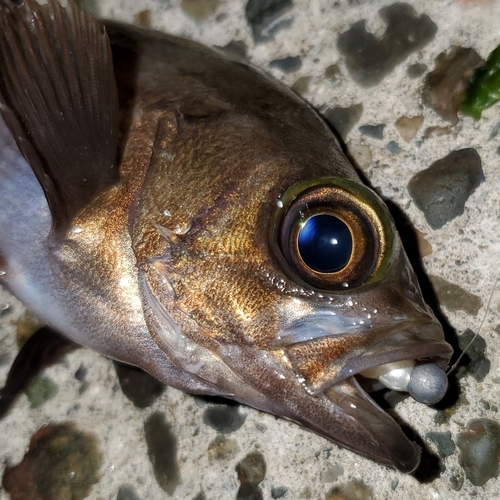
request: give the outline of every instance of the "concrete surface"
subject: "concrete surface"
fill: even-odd
[[[409,0],[417,15],[426,14],[438,29],[419,49],[400,57],[377,84],[348,67],[348,57],[337,46],[339,35],[348,31],[354,23],[365,19],[366,30],[381,38],[387,27],[378,11],[393,1],[293,0],[293,7],[277,15],[277,31],[272,39],[256,43],[245,14],[246,0],[217,1],[143,0],[101,0],[93,5],[100,16],[144,24],[211,45],[224,46],[235,40],[245,43],[248,59],[295,89],[326,115],[334,108],[363,104],[359,118],[345,136],[346,144],[372,186],[398,206],[426,241],[423,263],[426,273],[460,287],[443,286],[437,290],[443,316],[459,335],[469,328],[477,332],[486,314],[480,333],[486,344],[485,354],[479,352],[478,363],[482,362],[483,372],[473,371],[458,381],[462,396],[454,407],[440,412],[407,399],[394,408],[400,420],[409,424],[432,452],[437,450],[432,431],[446,441],[441,475],[423,482],[371,462],[340,448],[292,423],[243,407],[220,410],[242,422],[238,429],[221,435],[210,424],[206,408],[218,408],[169,388],[146,409],[139,409],[121,392],[112,362],[85,349],[76,350],[43,374],[57,387],[54,397],[35,409],[24,394],[0,425],[0,475],[7,464],[11,466],[20,462],[27,450],[31,436],[44,424],[73,421],[78,429],[95,434],[102,456],[98,481],[89,492],[88,499],[235,499],[240,485],[235,467],[248,455],[257,451],[257,472],[264,476],[250,498],[281,498],[412,499],[499,498],[500,484],[495,476],[481,486],[474,486],[460,463],[460,449],[454,446],[470,419],[483,418],[499,423],[500,292],[493,289],[500,269],[500,178],[498,142],[494,127],[499,123],[499,104],[485,111],[480,122],[461,115],[454,125],[423,103],[422,92],[427,74],[435,68],[435,57],[455,45],[474,48],[483,59],[499,42],[500,3],[444,0]],[[479,154],[485,179],[466,200],[464,212],[438,229],[432,229],[408,193],[407,184],[413,176],[453,151],[472,147]],[[167,465],[166,480],[156,479],[148,454],[144,427],[159,411],[176,441],[170,452],[178,457],[176,463]],[[0,289],[0,386],[17,349],[15,342],[16,321],[24,309],[12,296]],[[381,140],[361,132],[359,126],[385,124]],[[420,118],[413,123],[415,133],[395,122],[403,116]],[[51,498],[73,498],[67,492]],[[10,498],[0,487],[0,500]],[[296,59],[271,64],[290,56]]]

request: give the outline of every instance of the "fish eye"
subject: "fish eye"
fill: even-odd
[[[388,212],[383,203],[372,191],[355,181],[339,178],[329,177],[294,184],[283,194],[278,202],[271,236],[273,248],[282,266],[289,276],[296,281],[321,290],[343,290],[378,281],[388,264],[394,236],[392,223]]]
[[[351,257],[353,247],[351,234],[348,226],[339,218],[329,214],[321,214],[310,217],[299,231],[297,244],[300,257],[307,266],[315,271],[322,273],[329,273],[341,270],[347,265]]]

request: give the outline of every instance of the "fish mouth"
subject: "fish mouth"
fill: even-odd
[[[357,453],[406,473],[412,473],[419,465],[421,452],[420,447],[408,439],[397,422],[371,398],[370,393],[384,387],[407,392],[416,400],[425,404],[433,404],[443,396],[447,388],[447,379],[444,370],[453,351],[450,345],[444,341],[441,326],[433,321],[415,328],[415,324],[404,326],[400,324],[401,329],[391,329],[379,334],[368,348],[358,351],[355,355],[342,359],[340,368],[333,363],[330,371],[326,369],[322,376],[315,379],[309,378],[299,371],[299,378],[304,376],[303,384],[310,394],[318,398],[324,398],[342,423],[342,429],[332,427],[331,423],[322,420],[320,428],[313,422],[300,422],[305,426]],[[402,370],[403,376],[412,379],[414,373],[424,371],[427,375],[423,382],[423,396],[419,389],[404,387],[391,387],[387,380],[387,374],[392,375],[398,370]],[[432,399],[425,400],[429,388]]]
[[[389,388],[407,392],[405,385],[400,388],[391,386],[387,381],[387,374],[396,370],[405,370],[410,375],[414,368],[419,368],[424,365],[433,365],[436,369],[444,371],[453,353],[451,346],[445,341],[441,325],[434,320],[422,322],[408,321],[389,328],[362,328],[342,334],[329,334],[323,331],[306,339],[280,346],[286,354],[298,376],[303,378],[309,392],[313,394],[319,394],[349,378],[355,376],[361,381],[365,378],[378,379]],[[439,372],[434,369],[434,374]]]
[[[436,403],[444,397],[447,389],[447,380],[445,370],[453,352],[451,346],[443,340],[426,341],[418,340],[409,341],[405,344],[404,340],[396,339],[391,343],[381,342],[354,359],[349,359],[339,372],[337,378],[331,381],[322,389],[325,390],[339,382],[353,376],[370,392],[384,387],[401,392],[407,392],[420,403],[431,405]],[[420,378],[420,384],[426,384],[428,394],[423,394],[417,387]]]
[[[386,367],[403,365],[412,366],[436,366],[446,381],[446,376],[443,370],[452,351],[448,343],[435,341],[424,346],[413,344],[414,353],[410,358],[406,350],[387,352],[383,348],[376,358],[379,364],[375,364],[372,357],[368,364],[364,356],[347,364],[339,379],[323,389],[322,394],[344,414],[344,425],[351,427],[349,441],[343,445],[351,450],[406,473],[413,473],[420,464],[421,448],[408,438],[394,418],[378,405],[369,394],[388,386],[379,380],[367,376],[372,370],[384,372]],[[439,394],[445,395],[447,382]]]

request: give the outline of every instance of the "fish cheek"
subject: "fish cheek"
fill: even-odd
[[[170,281],[175,294],[175,307],[197,323],[199,329],[204,331],[206,335],[224,344],[239,344],[263,348],[274,340],[278,327],[278,315],[276,308],[279,297],[265,278],[259,265],[250,256],[246,259],[242,256],[207,256],[189,264],[180,260],[175,267],[170,267]]]

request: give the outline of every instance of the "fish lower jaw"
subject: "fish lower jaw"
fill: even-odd
[[[448,380],[445,371],[434,363],[418,363],[412,359],[407,359],[388,363],[360,372],[363,377],[371,379],[376,379],[386,387],[390,389],[402,392],[408,392],[411,397],[418,402],[428,405],[434,404],[440,401],[446,393],[448,388]]]
[[[390,467],[395,468],[405,473],[411,473],[419,466],[421,451],[417,445],[408,439],[397,422],[373,400],[361,385],[356,376],[351,376],[325,390],[323,394],[332,404],[334,408],[343,413],[349,429],[354,436],[346,443],[340,440],[337,432],[334,440],[356,452]]]

